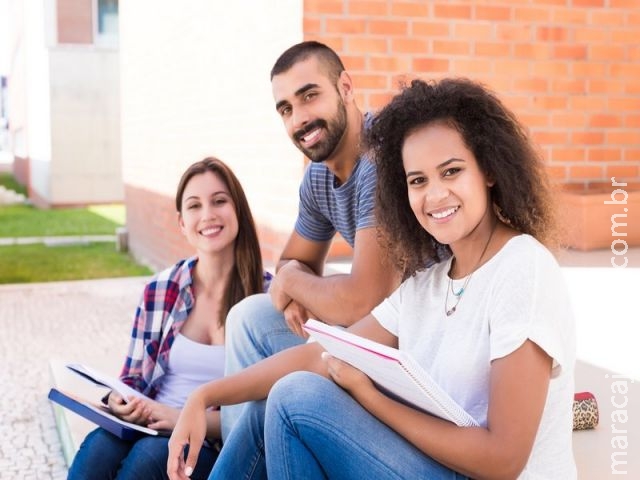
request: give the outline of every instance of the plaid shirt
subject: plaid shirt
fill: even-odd
[[[159,381],[164,375],[168,367],[170,349],[176,336],[195,305],[195,299],[192,286],[193,280],[193,270],[197,262],[197,257],[190,257],[159,273],[145,286],[139,306],[136,311],[129,350],[121,374],[121,381],[153,399],[158,392]],[[264,272],[264,290],[266,293],[272,277],[270,273]]]

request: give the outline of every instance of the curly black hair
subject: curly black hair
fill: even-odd
[[[516,230],[533,236],[543,243],[548,243],[554,238],[555,218],[551,188],[543,161],[514,114],[505,107],[495,94],[483,86],[468,79],[444,79],[439,81],[414,80],[397,95],[375,117],[365,137],[371,156],[377,167],[376,212],[381,235],[393,260],[406,277],[420,270],[433,261],[439,262],[449,248],[439,244],[418,222],[409,205],[406,179],[402,157],[402,149],[405,139],[417,129],[435,122],[440,122],[457,129],[468,149],[474,154],[480,168],[488,178],[495,182],[491,190],[491,197],[498,218]]]

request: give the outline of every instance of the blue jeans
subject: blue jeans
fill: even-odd
[[[135,441],[129,441],[123,440],[101,428],[97,428],[87,435],[75,456],[66,480],[105,480],[109,479],[128,480],[154,480],[167,479],[168,437],[145,436]],[[192,479],[206,479],[216,460],[217,452],[211,448],[203,447],[200,452]]]
[[[302,344],[306,341],[292,332],[287,325],[282,313],[275,309],[268,294],[256,294],[243,299],[232,308],[227,316],[225,328],[226,332],[225,347],[225,375],[231,375],[261,360],[290,347]],[[223,442],[227,439],[232,428],[241,415],[244,404],[225,406],[221,407],[221,425]]]
[[[237,422],[224,443],[219,456],[210,475],[208,480],[266,480],[267,476],[264,451],[264,425],[266,400],[246,403]]]
[[[266,461],[269,480],[294,479],[358,479],[362,478],[403,480],[410,479],[449,480],[466,478],[431,459],[369,413],[348,394],[333,382],[318,375],[306,372],[295,372],[281,379],[272,389],[267,402],[265,427]]]

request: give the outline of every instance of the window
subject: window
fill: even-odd
[[[118,39],[119,30],[118,21],[118,0],[95,0],[96,10],[95,8],[96,16],[96,44],[103,45],[118,45]]]

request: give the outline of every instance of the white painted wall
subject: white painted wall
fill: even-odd
[[[24,21],[23,40],[25,59],[25,80],[26,116],[28,127],[26,138],[27,151],[31,161],[31,187],[37,192],[40,197],[48,198],[50,194],[49,174],[51,159],[51,134],[49,79],[49,57],[45,37],[45,28],[44,2],[36,0],[24,0]]]
[[[167,0],[137,0],[120,3],[120,22],[123,178],[126,184],[173,196],[179,177],[187,165],[208,155],[215,155],[231,165],[243,184],[257,220],[276,229],[290,231],[297,211],[297,190],[303,171],[302,155],[291,144],[275,111],[269,76],[270,70],[278,55],[289,46],[302,40],[302,0],[266,0],[247,2],[196,0],[178,3]]]

